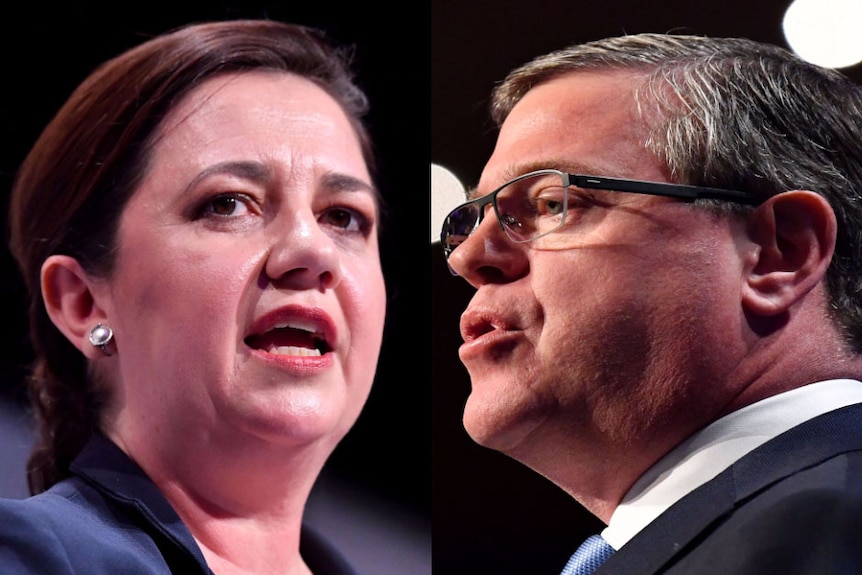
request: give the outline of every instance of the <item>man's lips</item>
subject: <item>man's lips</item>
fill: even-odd
[[[490,357],[501,359],[506,356],[517,344],[523,332],[516,322],[506,318],[501,314],[485,309],[472,309],[462,314],[460,326],[462,338],[464,342],[459,349],[459,356],[464,363],[481,357],[486,359]]]
[[[462,338],[466,343],[494,332],[502,332],[516,330],[512,323],[507,321],[499,314],[486,310],[471,310],[469,309],[462,314],[460,322],[460,330]]]

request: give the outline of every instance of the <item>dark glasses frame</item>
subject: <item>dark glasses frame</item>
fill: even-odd
[[[600,176],[577,174],[571,174],[554,169],[543,169],[524,174],[506,182],[488,194],[461,204],[450,212],[444,220],[441,232],[441,244],[444,255],[447,260],[456,247],[475,231],[484,219],[485,212],[484,207],[489,203],[493,204],[495,216],[504,232],[515,242],[530,242],[556,230],[551,230],[525,240],[514,239],[508,231],[497,206],[497,196],[501,190],[521,180],[544,174],[555,174],[561,177],[564,187],[572,187],[644,194],[677,198],[691,201],[698,199],[714,199],[750,205],[758,205],[762,200],[752,193],[734,190],[691,185],[637,180]],[[457,214],[468,207],[477,212],[476,223],[465,237],[456,243],[450,241],[451,232],[449,223],[458,219]],[[567,202],[564,195],[563,214],[567,209]]]

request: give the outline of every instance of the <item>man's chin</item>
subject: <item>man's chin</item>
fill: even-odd
[[[472,395],[467,401],[463,415],[463,426],[470,438],[478,445],[505,453],[514,449],[522,442],[524,434],[525,420],[524,414],[513,411],[510,406],[492,405],[478,401]]]

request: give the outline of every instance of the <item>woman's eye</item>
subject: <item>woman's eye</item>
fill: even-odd
[[[332,226],[348,231],[352,231],[365,232],[368,227],[368,219],[361,214],[351,209],[343,208],[333,208],[326,211],[323,217],[326,223]]]
[[[237,194],[222,194],[209,199],[202,207],[202,215],[211,215],[225,217],[241,215],[249,211],[247,200]]]

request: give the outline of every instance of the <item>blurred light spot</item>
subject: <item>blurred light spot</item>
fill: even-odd
[[[465,187],[453,172],[439,165],[431,163],[431,207],[430,238],[432,243],[439,242],[441,226],[446,215],[453,209],[465,201]]]
[[[783,22],[784,34],[790,48],[802,58],[812,63],[829,68],[845,68],[862,62],[862,0],[794,0],[786,10]]]

